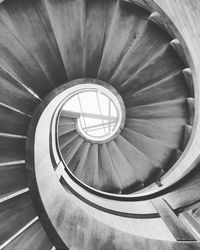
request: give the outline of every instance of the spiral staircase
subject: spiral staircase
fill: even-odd
[[[200,63],[198,51],[192,50],[199,41],[188,27],[183,25],[183,20],[189,20],[193,24],[200,22],[198,17],[190,10],[182,13],[182,17],[176,16],[175,7],[179,6],[178,12],[188,6],[175,1],[167,4],[157,0],[5,0],[0,3],[0,194],[0,249],[48,250],[52,249],[103,250],[126,249],[151,250],[200,249],[200,226],[196,225],[197,234],[187,224],[187,211],[199,207],[199,128],[199,76],[197,68]],[[111,115],[102,115],[100,104],[99,114],[95,114],[65,110],[67,101],[78,92],[94,88],[96,93],[104,91],[116,101],[117,118],[112,119],[119,121],[111,134]],[[104,124],[108,124],[109,130],[108,136],[100,140],[84,134],[80,127],[80,117],[101,118],[102,124],[92,125],[107,131]]]

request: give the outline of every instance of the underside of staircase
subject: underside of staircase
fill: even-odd
[[[199,36],[200,28],[200,5],[197,1],[187,0],[168,1],[156,0],[5,0],[0,2],[0,249],[41,250],[69,249],[74,250],[180,250],[200,250],[200,225],[193,215],[198,212],[200,197],[200,173],[199,169],[200,155],[199,85],[200,79],[199,69],[200,61]]]

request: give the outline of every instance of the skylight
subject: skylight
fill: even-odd
[[[77,128],[80,134],[87,139],[96,141],[100,141],[105,140],[113,136],[119,128],[121,123],[122,115],[120,104],[117,98],[111,91],[104,87],[99,85],[92,84],[88,84],[86,89],[84,85],[80,85],[80,89],[75,91],[67,100],[63,108],[64,111],[71,112],[72,115],[77,115]]]

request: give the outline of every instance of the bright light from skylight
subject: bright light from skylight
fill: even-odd
[[[75,114],[79,117],[77,120],[78,129],[81,134],[88,139],[100,141],[112,136],[116,132],[119,127],[120,123],[120,112],[121,112],[119,103],[117,99],[112,92],[102,86],[89,84],[93,87],[92,88],[82,89],[81,88],[70,96],[63,107],[63,110],[71,112]]]

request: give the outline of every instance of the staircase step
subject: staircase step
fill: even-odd
[[[0,197],[8,195],[8,194],[16,192],[23,189],[27,187],[26,172],[25,164],[20,164],[22,163],[18,164],[12,164],[1,166],[0,167]]]
[[[59,126],[61,126],[71,124],[75,124],[75,120],[73,118],[69,118],[64,116],[60,116],[59,122]]]
[[[0,105],[0,115],[1,119],[0,126],[0,133],[7,133],[21,135],[26,135],[30,119],[29,117],[18,112],[16,112],[6,107]]]
[[[176,120],[184,120],[186,125],[188,122],[188,118],[187,103],[185,99],[179,99],[177,100],[176,100],[161,102],[153,104],[137,106],[138,107],[127,108],[127,117],[137,119],[153,119],[157,118],[162,119],[168,119],[170,118]]]
[[[21,195],[5,201],[1,203],[0,204],[0,221],[1,219],[0,228],[0,245],[1,245],[7,241],[30,221],[34,218],[36,217],[36,213],[33,207],[31,198],[30,197],[29,193],[26,193]]]
[[[68,164],[71,160],[79,148],[81,144],[82,144],[84,140],[79,136],[62,149],[62,152],[61,150],[63,157],[63,158],[66,164]]]
[[[80,117],[80,113],[71,111],[63,110],[62,111],[60,115],[60,118],[65,118],[63,117],[71,119],[74,118],[75,119]]]
[[[133,42],[137,37],[142,29],[143,24],[144,25],[145,21],[148,16],[148,12],[138,7],[133,4],[122,1],[118,1],[112,21],[107,40],[106,41],[105,46],[103,51],[103,55],[99,69],[98,78],[105,81],[109,81],[111,77],[115,70],[118,66],[123,57],[127,52]]]
[[[170,39],[164,32],[155,25],[147,21],[140,33],[121,61],[121,62],[115,71],[110,81],[113,86],[118,89],[121,85],[134,75],[139,69],[143,68],[145,64],[162,51],[168,46]]]
[[[148,11],[152,11],[153,10],[152,6],[151,6],[144,0],[124,0],[122,1],[128,2],[132,4],[136,5],[147,10]]]
[[[120,181],[116,172],[112,164],[106,144],[99,144],[99,184],[101,188],[102,191],[105,191],[113,193],[118,193],[122,188]]]
[[[182,140],[182,136],[185,124],[175,123],[177,122],[173,120],[173,118],[168,120],[167,123],[164,119],[159,120],[155,119],[151,120],[133,119],[128,118],[126,121],[125,127],[149,137],[163,142],[163,143],[179,148],[180,145]]]
[[[162,102],[170,100],[181,99],[183,99],[189,96],[189,92],[188,89],[187,84],[181,71],[178,73],[173,75],[168,78],[165,78],[158,82],[145,88],[135,92],[132,92],[131,85],[129,91],[125,92],[127,93],[121,94],[127,107],[136,106],[137,106],[154,103],[158,102]]]
[[[78,167],[79,165],[79,168],[82,162],[86,157],[87,156],[90,145],[91,144],[87,142],[83,142],[80,146],[76,153],[69,163],[68,164],[69,169],[74,173]],[[83,164],[82,165],[83,167]]]
[[[180,42],[176,37],[175,39],[173,39],[170,43],[170,44],[176,52],[180,57],[182,61],[183,61],[186,66],[188,66],[188,62],[186,56],[186,55]]]
[[[65,134],[59,137],[59,142],[60,148],[61,150],[76,138],[77,138],[79,134],[78,135],[77,131],[73,131],[67,134]]]
[[[188,109],[189,113],[189,124],[192,125],[193,125],[195,112],[195,103],[194,98],[190,97],[191,98],[187,98]]]
[[[183,73],[187,83],[191,98],[192,97],[194,97],[194,86],[192,74],[191,68],[186,68],[182,70]]]
[[[33,114],[34,111],[37,106],[40,102],[41,101],[32,94],[21,84],[4,69],[0,66],[0,90],[1,88],[0,95],[0,102],[13,108],[18,109],[18,110],[27,114]]]
[[[148,60],[145,59],[146,64],[140,69],[136,72],[126,81],[123,84],[119,89],[120,93],[122,93],[129,92],[134,93],[152,85],[176,74],[180,72],[185,66],[176,53],[168,44],[163,50],[160,50],[160,53],[156,53]]]
[[[84,55],[84,71],[85,77],[89,77],[96,78],[99,66],[101,61],[104,45],[107,35],[114,9],[117,1],[111,0],[102,0],[100,1],[96,0],[90,1],[92,0],[86,0],[86,18],[84,32],[84,39],[83,43]]]
[[[155,180],[155,176],[159,175],[161,170],[161,169],[154,166],[149,158],[123,137],[120,135],[114,140],[118,147],[121,151],[125,157],[129,164],[135,171],[143,184],[148,184]]]
[[[74,124],[69,124],[65,125],[59,125],[58,128],[58,136],[61,136],[69,133],[70,132],[74,131],[76,128]]]
[[[166,164],[165,168],[165,172],[167,172],[178,160],[181,156],[182,155],[182,151],[178,149],[175,149],[172,153],[168,160],[168,162]],[[181,176],[181,171],[180,174]],[[173,172],[173,169],[172,170]]]
[[[184,128],[183,142],[182,143],[181,149],[183,152],[186,147],[189,141],[192,131],[192,126],[188,125],[185,125]]]
[[[78,164],[74,166],[75,170],[74,173],[76,176],[78,178],[83,181],[83,179],[81,179],[83,174],[85,162],[88,155],[88,154],[90,147],[91,144],[89,143],[83,142],[80,147],[79,150],[81,150],[81,155],[77,159],[75,156],[72,162],[73,163],[74,160],[76,164],[76,159],[78,160],[79,159],[79,161],[77,163]],[[78,150],[77,153],[78,155]]]
[[[52,249],[53,246],[46,233],[42,225],[38,219],[35,223],[34,223],[23,232],[4,248],[6,250],[20,249],[21,250],[35,249],[48,250]]]
[[[98,175],[98,145],[96,144],[91,144],[83,167],[80,179],[86,184],[94,188],[98,186],[98,178],[96,178]],[[97,184],[96,182],[97,180]]]
[[[67,73],[68,80],[72,80],[75,79],[84,77],[83,66],[83,41],[85,17],[85,1],[76,0],[70,1],[60,1],[54,0],[50,1],[46,0],[44,2],[54,33],[60,52],[64,65],[65,69]]]
[[[149,22],[150,21],[154,23],[164,30],[165,31],[167,31],[170,36],[173,37],[174,37],[174,31],[172,26],[167,19],[168,18],[164,18],[166,17],[160,15],[159,13],[155,11],[154,13],[153,11],[149,18]]]
[[[174,150],[174,148],[167,145],[159,141],[143,135],[127,128],[124,128],[121,134],[128,141],[142,152],[151,159],[152,163],[157,167],[162,168],[164,169],[166,163]]]
[[[13,161],[24,160],[25,158],[25,140],[24,138],[20,138],[4,136],[0,135],[0,153],[1,151],[0,158],[0,163],[9,162]]]
[[[130,188],[131,192],[133,192],[137,190],[141,187],[141,181],[137,175],[136,172],[130,165],[123,154],[120,149],[114,141],[111,141],[107,143],[107,146],[112,165],[119,180],[121,185],[122,190],[126,190]]]
[[[54,86],[50,84],[49,80],[40,66],[29,52],[25,49],[23,45],[11,31],[0,21],[1,25],[0,26],[0,34],[4,34],[0,40],[1,57],[0,64],[4,68],[20,82],[35,93],[42,98],[48,94],[54,87]]]
[[[12,30],[31,56],[35,59],[40,67],[48,79],[49,83],[54,86],[57,86],[67,82],[67,78],[64,67],[50,22],[42,1],[38,1],[36,5],[30,0],[26,1],[20,0],[14,3],[10,2],[4,2],[3,5],[7,12],[13,25],[11,27]],[[6,25],[10,25],[6,23]]]

